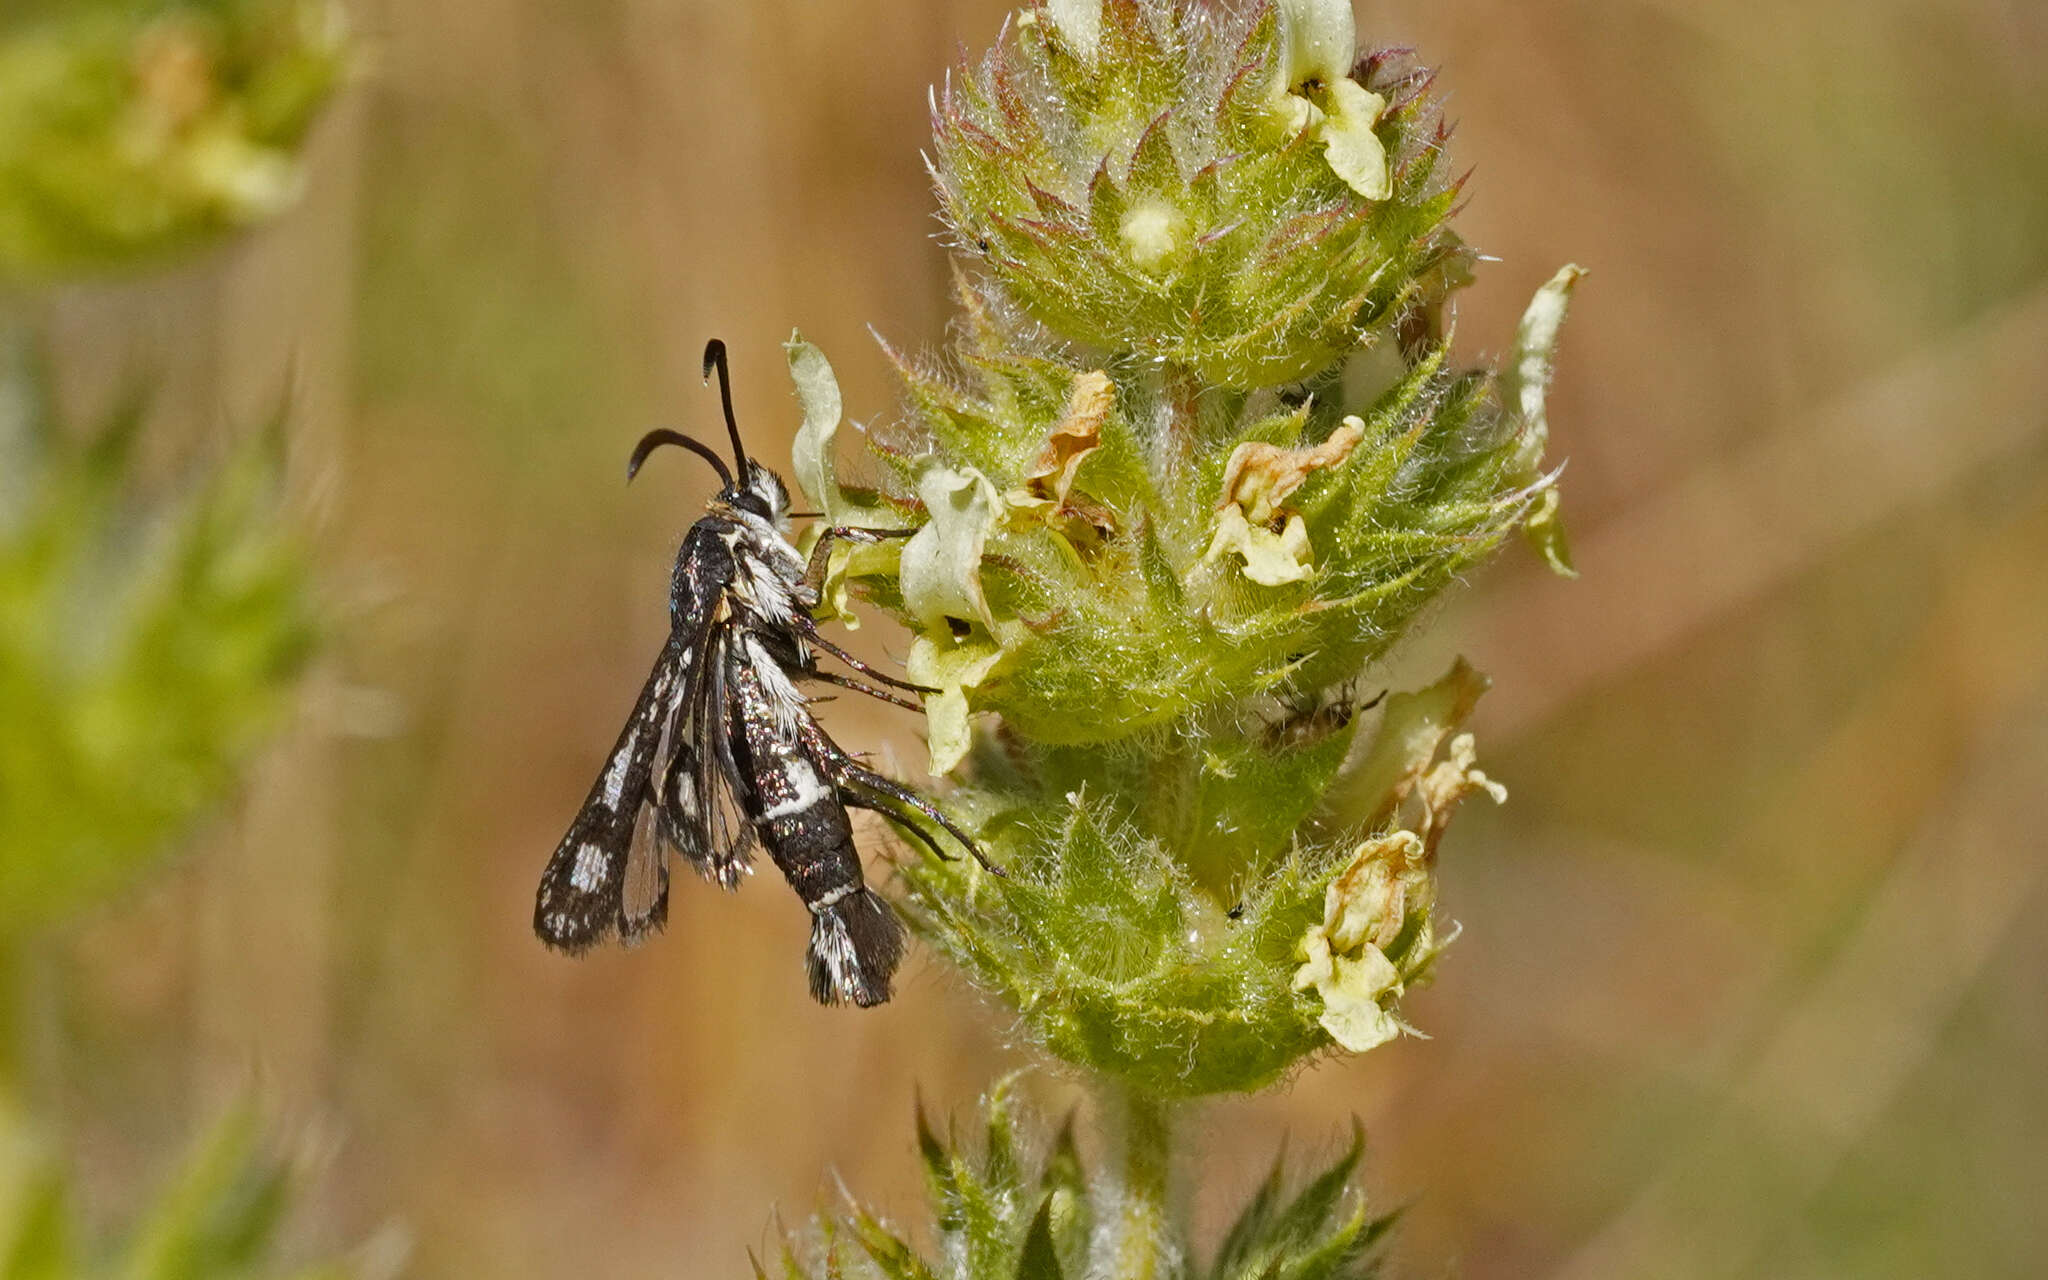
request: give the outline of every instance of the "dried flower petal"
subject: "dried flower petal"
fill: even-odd
[[[1291,450],[1263,442],[1239,443],[1226,461],[1219,511],[1234,503],[1243,509],[1246,518],[1256,524],[1264,524],[1281,511],[1280,504],[1297,490],[1314,470],[1337,466],[1346,460],[1364,436],[1364,424],[1357,416],[1349,416],[1325,441],[1315,446]]]
[[[1541,468],[1549,437],[1545,401],[1554,370],[1556,345],[1573,290],[1585,273],[1584,268],[1567,264],[1537,291],[1521,318],[1514,350],[1502,375],[1502,395],[1509,408],[1521,416],[1525,428],[1518,462],[1525,484],[1541,483]],[[1524,536],[1560,576],[1577,577],[1571,562],[1568,540],[1559,514],[1560,496],[1553,483],[1542,491],[1524,524]]]
[[[1378,730],[1363,760],[1352,773],[1349,788],[1365,803],[1357,815],[1364,825],[1378,827],[1388,822],[1433,762],[1446,739],[1464,723],[1490,682],[1460,657],[1444,677],[1425,689],[1395,694],[1387,699]]]
[[[1306,579],[1312,571],[1311,550],[1306,524],[1298,514],[1287,512],[1279,505],[1296,491],[1313,471],[1342,464],[1364,436],[1362,420],[1349,416],[1327,440],[1315,446],[1291,450],[1263,442],[1245,442],[1235,448],[1226,463],[1216,530],[1205,557],[1213,562],[1235,553],[1243,558],[1245,576],[1260,585],[1275,586]]]
[[[1078,470],[1085,459],[1100,446],[1102,426],[1115,401],[1115,389],[1107,373],[1097,370],[1075,376],[1066,411],[1049,436],[1037,460],[1026,474],[1021,494],[1012,494],[1012,504],[1022,506],[1048,502],[1056,507],[1065,505],[1071,493]]]

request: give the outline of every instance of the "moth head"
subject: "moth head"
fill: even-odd
[[[786,528],[789,516],[790,502],[786,486],[775,472],[749,459],[744,464],[744,482],[730,487],[725,496],[730,505],[768,521],[779,531]]]

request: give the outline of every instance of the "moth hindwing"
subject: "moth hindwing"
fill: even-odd
[[[628,461],[629,480],[652,451],[665,443],[685,447],[711,464],[722,486],[679,547],[670,590],[670,634],[606,764],[542,875],[535,907],[534,930],[550,946],[576,954],[614,936],[631,943],[665,923],[670,851],[722,886],[735,889],[751,868],[753,848],[764,849],[812,914],[807,966],[811,993],[822,1002],[869,1006],[886,1001],[903,951],[903,926],[865,882],[847,811],[867,808],[896,820],[937,856],[948,857],[930,828],[937,825],[980,861],[975,842],[927,798],[867,769],[834,743],[815,719],[800,683],[823,681],[916,709],[894,690],[928,692],[864,665],[819,634],[811,614],[832,541],[903,536],[904,530],[827,529],[808,561],[790,543],[788,492],[777,475],[745,454],[733,416],[723,345],[714,341],[706,348],[705,376],[716,370],[736,468],[699,441],[666,429],[648,433]],[[819,669],[819,651],[845,662],[866,680]]]

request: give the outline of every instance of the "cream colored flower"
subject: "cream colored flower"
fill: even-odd
[[[1393,1010],[1407,986],[1402,972],[1385,951],[1407,927],[1417,929],[1426,955],[1435,943],[1429,907],[1433,889],[1424,860],[1424,843],[1411,831],[1399,830],[1361,843],[1348,866],[1327,886],[1324,919],[1305,934],[1297,950],[1302,963],[1292,979],[1295,990],[1316,989],[1324,1005],[1319,1021],[1337,1043],[1352,1052],[1364,1052],[1408,1030]]]
[[[1392,189],[1387,153],[1373,129],[1386,107],[1385,99],[1352,80],[1349,74],[1355,53],[1355,26],[1349,0],[1279,0],[1278,9],[1281,38],[1281,72],[1274,91],[1274,109],[1291,135],[1311,130],[1322,140],[1331,169],[1360,195],[1371,200],[1386,200]]]

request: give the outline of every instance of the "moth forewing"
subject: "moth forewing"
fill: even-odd
[[[536,898],[534,929],[546,944],[572,953],[583,951],[628,926],[624,905],[624,884],[642,807],[647,799],[652,766],[663,737],[664,723],[690,670],[682,659],[684,645],[673,635],[665,645],[595,783],[544,870]]]
[[[674,631],[694,638],[681,652],[688,669],[688,696],[681,698],[662,752],[662,771],[650,798],[657,808],[656,832],[703,876],[733,890],[749,870],[753,832],[733,794],[735,773],[723,729],[725,652],[735,621],[728,591],[737,570],[734,551],[739,527],[729,517],[713,514],[701,518],[686,537],[678,556],[671,589],[671,615]]]

